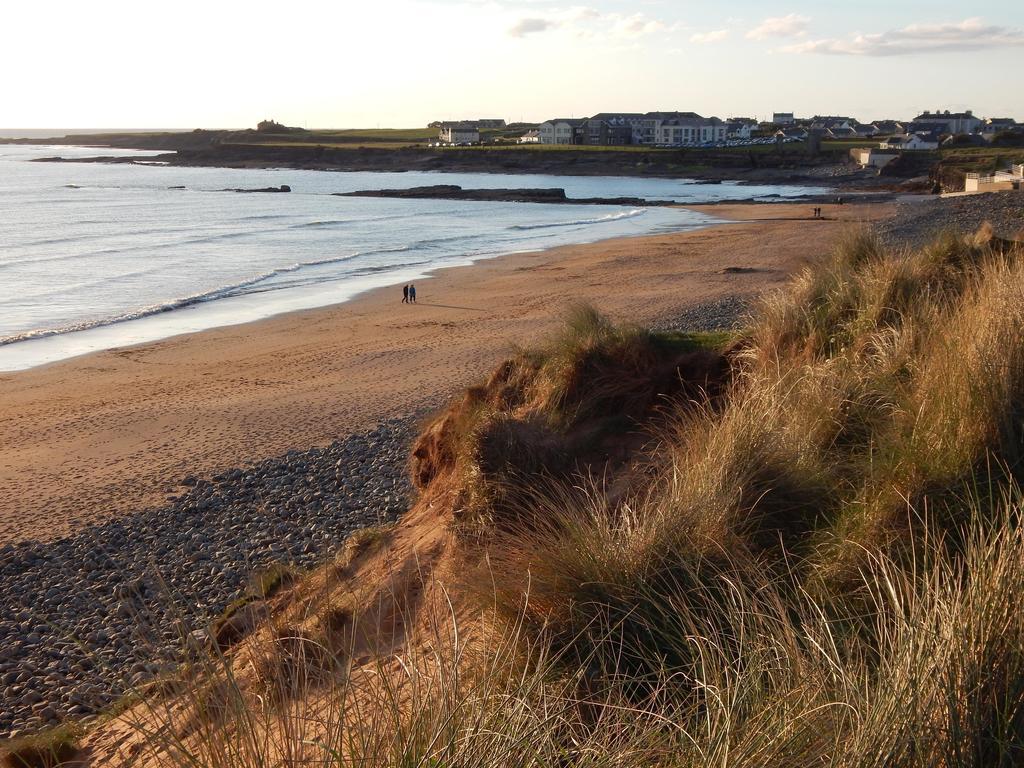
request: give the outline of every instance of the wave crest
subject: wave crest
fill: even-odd
[[[643,215],[647,212],[647,209],[631,209],[633,210],[609,214],[601,217],[575,220],[562,222],[542,223],[535,224],[513,225],[509,227],[510,230],[525,231],[539,229],[594,225],[614,222]]]

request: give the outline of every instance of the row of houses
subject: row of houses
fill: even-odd
[[[817,116],[805,119],[796,119],[792,113],[774,113],[772,125],[786,131],[799,131],[814,132],[826,138],[866,138],[904,134],[922,133],[940,135],[980,135],[991,137],[1007,132],[1024,132],[1024,126],[1011,118],[978,118],[971,110],[957,112],[945,111],[924,111],[911,121],[881,120],[870,123],[862,123],[848,116]]]
[[[908,124],[903,133],[898,133],[886,138],[875,147],[858,147],[850,151],[854,161],[864,167],[882,168],[907,151],[933,151],[945,146],[954,146],[972,145],[983,146],[995,136],[1007,132],[1019,132],[1024,134],[1024,126],[1020,126],[1012,121],[1002,121],[997,133],[993,134],[979,133],[953,132],[950,126],[940,121]],[[1002,184],[1007,181],[1004,177],[997,181]]]
[[[540,144],[553,145],[589,145],[612,146],[636,145],[655,146],[682,146],[725,142],[728,130],[726,122],[716,117],[704,117],[693,112],[649,112],[645,113],[602,113],[586,118],[558,118],[546,121],[538,127],[538,140]]]
[[[749,139],[755,136],[770,136],[792,140],[806,140],[811,134],[823,140],[901,137],[901,149],[933,149],[944,136],[979,136],[989,141],[1002,132],[1024,132],[1024,126],[1009,118],[978,119],[971,111],[955,113],[947,111],[925,111],[911,121],[883,120],[865,124],[849,116],[821,115],[799,120],[793,113],[774,113],[772,123],[763,123],[751,118],[736,117],[723,121],[716,117],[706,118],[692,112],[603,113],[586,118],[559,118],[542,123],[536,135],[526,139],[544,144],[621,145],[695,145]]]
[[[863,124],[850,116],[818,115],[811,118],[797,118],[792,112],[775,112],[770,123],[744,117],[734,117],[725,121],[691,112],[605,113],[583,118],[557,118],[542,123],[536,131],[528,131],[519,139],[520,143],[615,146],[634,145],[657,146],[687,146],[717,144],[768,136],[783,140],[803,141],[813,136],[821,140],[891,137],[893,143],[879,148],[900,150],[935,149],[943,138],[950,136],[966,136],[990,142],[1000,134],[1016,132],[1024,133],[1024,125],[1009,118],[979,118],[970,111],[952,112],[946,111],[925,111],[911,121],[883,120]],[[475,144],[480,142],[482,130],[506,128],[506,122],[497,118],[459,121],[438,121],[429,125],[439,130],[439,141],[446,144]]]
[[[945,135],[940,127],[934,127],[929,130],[921,130],[914,132],[899,133],[886,138],[873,147],[857,147],[851,151],[851,156],[856,163],[865,168],[871,167],[881,169],[899,157],[903,152],[930,151],[936,150],[945,143],[951,141],[952,137]]]

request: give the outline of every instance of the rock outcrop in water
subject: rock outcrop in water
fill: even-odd
[[[282,185],[279,187],[270,187],[250,189],[240,188],[223,189],[219,191],[242,193],[289,193],[292,191],[290,185]]]
[[[655,200],[633,197],[597,198],[569,198],[563,188],[536,188],[514,189],[503,188],[481,189],[465,189],[457,185],[432,185],[401,189],[366,190],[333,194],[345,197],[366,197],[412,199],[429,199],[501,202],[519,202],[557,204],[586,204],[640,206],[664,206],[677,204],[673,201]]]

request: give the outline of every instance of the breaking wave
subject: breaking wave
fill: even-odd
[[[28,340],[42,338],[126,322],[176,310],[202,303],[244,294],[268,280],[306,268],[348,262],[356,259],[381,253],[406,251],[406,246],[388,249],[381,249],[370,252],[360,252],[337,257],[299,262],[262,273],[241,281],[187,296],[152,305],[111,317],[87,321],[57,328],[33,330],[0,338],[0,346]],[[352,275],[367,274],[394,268],[392,264],[353,270]],[[413,262],[404,266],[418,265],[426,262]]]
[[[640,216],[646,213],[646,209],[633,209],[633,210],[611,214],[595,218],[581,219],[569,221],[533,224],[512,225],[508,229],[519,231],[525,231],[541,229],[582,226],[610,223]]]

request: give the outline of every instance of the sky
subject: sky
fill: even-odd
[[[926,109],[974,110],[977,115],[1024,119],[1024,0],[988,0],[983,4],[938,0],[776,1],[600,0],[565,3],[542,0],[305,0],[300,3],[223,0],[178,0],[172,4],[119,0],[5,4],[0,16],[0,127],[88,127],[239,128],[266,118],[310,128],[417,127],[432,120],[489,117],[536,122],[555,117],[580,117],[604,111],[680,110],[722,117],[769,117],[773,111],[849,115],[866,122],[884,118],[907,119]]]

